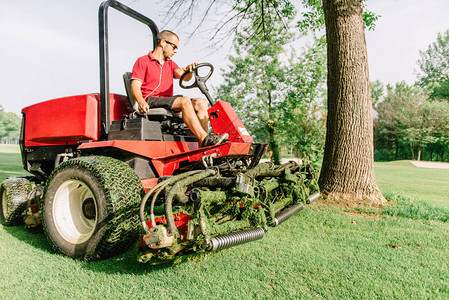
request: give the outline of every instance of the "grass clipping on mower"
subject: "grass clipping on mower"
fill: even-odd
[[[254,240],[262,238],[269,227],[278,225],[303,207],[308,202],[309,196],[318,191],[317,173],[310,164],[300,165],[292,161],[282,165],[275,165],[270,162],[262,163],[251,169],[234,173],[217,168],[213,171],[207,170],[196,173],[190,177],[182,174],[170,178],[171,182],[167,182],[160,191],[152,190],[153,204],[158,204],[154,207],[153,220],[145,221],[148,227],[146,244],[144,235],[141,242],[139,257],[139,261],[143,263],[157,264],[169,262],[175,263],[211,251],[215,251]],[[162,243],[161,233],[169,236],[174,235],[173,241]],[[146,216],[151,215],[147,209]]]

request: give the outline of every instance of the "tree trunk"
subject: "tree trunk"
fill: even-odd
[[[274,136],[274,128],[270,127],[268,128],[269,132],[269,148],[272,152],[273,154],[271,158],[272,161],[276,164],[280,164],[280,156],[278,144]]]
[[[362,14],[362,4],[360,0],[323,0],[326,30],[328,65],[328,106],[327,127],[325,149],[322,168],[319,180],[319,185],[322,193],[328,196],[329,200],[342,200],[347,204],[368,204],[377,205],[382,204],[386,201],[383,197],[377,185],[374,174],[373,123],[371,94],[368,67],[367,52]]]
[[[395,143],[396,143],[395,156],[395,158],[393,159],[397,160],[399,151],[399,145],[397,141],[397,139]]]
[[[276,164],[280,164],[280,156],[278,144],[276,140],[275,141],[275,136],[274,134],[276,125],[273,117],[272,110],[272,99],[271,90],[267,89],[268,103],[268,118],[269,142],[269,147],[273,154],[272,157],[272,161]]]
[[[421,161],[421,159],[422,149],[418,147],[418,156],[417,160],[420,161]]]
[[[411,153],[412,158],[410,159],[415,160],[414,148],[413,144],[409,143],[409,146]]]

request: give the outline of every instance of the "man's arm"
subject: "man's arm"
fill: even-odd
[[[138,109],[139,113],[143,114],[148,112],[149,110],[149,106],[144,99],[141,90],[142,81],[134,79],[132,79],[131,82],[131,93],[138,103]]]
[[[192,77],[193,73],[192,74],[192,70],[199,64],[197,63],[196,62],[189,65],[184,68],[179,68],[174,71],[175,73],[175,78],[180,79],[183,74],[187,71],[191,73],[187,75],[186,76],[184,79],[185,81],[189,81]]]

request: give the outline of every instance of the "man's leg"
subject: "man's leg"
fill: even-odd
[[[204,99],[199,98],[196,98],[192,99],[192,104],[197,116],[200,123],[203,129],[207,134],[208,131],[208,126],[209,122],[208,113],[208,102]]]
[[[199,144],[202,145],[203,142],[207,135],[207,109],[206,110],[206,130],[204,127],[204,119],[200,120],[194,108],[193,103],[190,98],[186,97],[177,97],[173,103],[172,108],[175,111],[181,111],[184,122],[187,126],[199,140]],[[197,100],[197,106],[203,106],[199,104]],[[203,119],[202,111],[201,116]]]

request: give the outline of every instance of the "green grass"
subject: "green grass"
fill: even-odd
[[[391,201],[397,202],[390,213],[373,210],[346,210],[313,204],[278,227],[270,230],[262,240],[232,248],[171,266],[150,266],[136,263],[136,247],[121,255],[104,261],[88,262],[74,260],[56,253],[52,250],[43,233],[34,233],[19,227],[0,227],[0,298],[9,299],[228,299],[370,299],[445,299],[449,298],[449,222],[438,221],[437,217],[422,212],[435,207],[431,200],[429,205],[402,196]],[[388,172],[388,165],[375,164],[379,183],[392,183],[390,192],[399,186],[391,181],[400,179]],[[0,153],[0,170],[21,170],[20,158],[9,157],[5,159],[7,153]],[[410,174],[407,165],[389,165],[398,174]],[[410,197],[421,198],[411,192],[405,180],[397,192],[408,192]],[[393,210],[408,207],[411,203],[419,208],[401,213]],[[446,208],[438,207],[436,211],[447,212]],[[416,169],[417,176],[422,169]]]
[[[401,194],[409,198],[425,201],[433,205],[444,208],[449,208],[449,169],[435,169],[415,167],[410,161],[395,161],[391,162],[375,162],[375,169],[376,179],[379,186],[384,194]]]
[[[20,154],[20,150],[18,145],[10,145],[0,144],[0,182],[9,177],[28,175],[29,173],[24,170],[23,167],[21,158]]]

